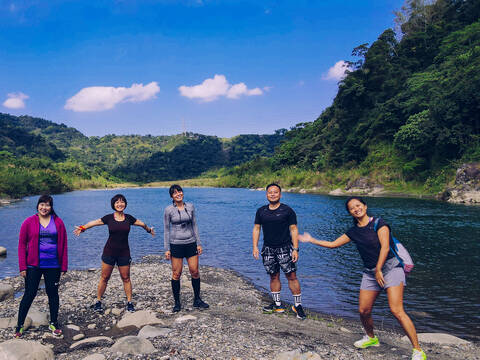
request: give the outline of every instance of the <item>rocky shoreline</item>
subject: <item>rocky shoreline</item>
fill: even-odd
[[[141,262],[132,266],[132,278],[136,313],[125,313],[125,299],[119,274],[113,273],[104,300],[105,312],[101,314],[94,313],[91,307],[95,300],[95,290],[100,273],[99,269],[69,271],[61,280],[60,293],[61,305],[59,317],[64,333],[61,338],[54,338],[41,323],[45,323],[49,305],[45,293],[42,289],[35,299],[30,316],[35,326],[28,329],[21,340],[12,340],[14,320],[21,297],[8,297],[0,302],[0,358],[15,359],[13,351],[21,351],[28,345],[27,354],[37,354],[36,359],[58,359],[62,360],[85,359],[93,360],[134,359],[368,359],[409,359],[411,355],[411,345],[402,339],[403,335],[387,331],[378,331],[382,346],[365,350],[356,350],[352,344],[363,335],[360,323],[307,311],[308,318],[304,321],[298,320],[292,312],[270,315],[262,313],[261,307],[269,301],[267,296],[245,279],[230,270],[202,266],[201,270],[203,299],[211,305],[210,309],[202,311],[191,308],[193,297],[190,282],[186,275],[182,275],[182,312],[171,314],[170,266],[159,256],[147,256]],[[429,335],[421,334],[422,344],[430,359],[480,359],[480,344],[471,343],[452,337],[441,338],[436,336],[433,343],[428,342]],[[23,280],[19,276],[3,279],[2,286],[11,286],[16,293],[23,291]],[[33,346],[44,346],[33,350]],[[25,354],[18,358],[27,359]],[[456,339],[457,344],[449,343]],[[189,272],[185,267],[184,274]]]

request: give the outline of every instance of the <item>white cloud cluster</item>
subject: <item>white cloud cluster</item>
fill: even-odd
[[[336,62],[334,66],[329,69],[327,74],[322,78],[325,80],[335,80],[339,81],[343,79],[346,75],[345,72],[350,69],[348,65],[349,64],[342,60],[337,62]]]
[[[237,99],[241,96],[247,96],[262,95],[263,91],[260,88],[248,89],[244,82],[232,85],[228,82],[225,76],[216,74],[213,78],[206,79],[200,85],[188,86],[183,85],[178,88],[182,96],[192,99],[200,99],[201,101],[208,102],[216,100],[221,96],[224,96],[231,99]]]
[[[64,107],[65,109],[77,112],[102,111],[112,109],[118,104],[124,102],[142,102],[154,98],[160,90],[160,88],[156,82],[152,82],[144,86],[143,84],[133,84],[130,88],[120,87],[109,87],[101,86],[87,87],[82,89],[72,97],[68,99]]]
[[[3,102],[3,106],[10,109],[18,109],[25,108],[25,100],[29,98],[29,96],[21,92],[17,92],[19,93],[11,93],[7,94],[7,98],[8,99]]]

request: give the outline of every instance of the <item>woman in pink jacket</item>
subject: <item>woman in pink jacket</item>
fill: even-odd
[[[37,214],[29,217],[22,223],[19,236],[18,257],[20,275],[25,278],[25,291],[20,304],[17,325],[15,332],[15,337],[21,337],[24,331],[23,325],[30,307],[36,295],[42,274],[44,278],[46,292],[48,296],[50,312],[50,321],[49,330],[58,337],[63,333],[58,327],[57,321],[59,306],[58,288],[61,274],[66,272],[68,265],[67,236],[64,223],[56,214],[53,208],[53,198],[48,195],[41,195],[37,203]]]

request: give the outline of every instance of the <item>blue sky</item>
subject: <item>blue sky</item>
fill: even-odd
[[[402,6],[404,0],[330,1],[326,0],[254,1],[218,0],[82,1],[0,0],[0,112],[40,117],[77,128],[86,135],[125,134],[169,135],[182,132],[184,123],[187,131],[223,137],[255,133],[272,133],[276,129],[289,128],[300,122],[313,121],[332,101],[336,93],[339,77],[344,69],[339,61],[350,59],[351,49],[363,43],[371,43],[386,29],[393,26],[393,12]]]

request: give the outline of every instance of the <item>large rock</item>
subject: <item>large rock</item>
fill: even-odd
[[[52,349],[37,342],[31,341],[27,341],[20,339],[12,339],[4,342],[0,344],[0,360],[54,360],[54,355]]]
[[[117,340],[115,344],[110,348],[110,351],[115,353],[118,352],[125,354],[149,354],[155,352],[156,350],[150,341],[146,339],[135,336],[126,336]]]
[[[15,327],[17,324],[17,316],[9,318],[0,318],[0,329],[4,329],[11,328]],[[26,330],[31,326],[32,322],[32,321],[28,316],[25,320],[23,325],[24,329],[25,330]]]
[[[6,256],[7,254],[7,249],[4,247],[0,246],[0,256]]]
[[[45,313],[33,307],[31,307],[27,315],[32,321],[32,326],[34,327],[38,327],[43,325],[47,325],[49,324],[48,315]]]
[[[92,354],[87,356],[86,357],[82,359],[85,360],[104,360],[106,359],[104,355],[100,354]]]
[[[309,352],[301,353],[299,349],[290,351],[286,352],[283,352],[279,354],[275,357],[275,360],[321,360],[322,358],[316,353]]]
[[[156,316],[152,311],[144,310],[140,310],[142,311],[137,311],[133,313],[126,313],[122,318],[117,324],[117,328],[123,328],[132,325],[140,328],[146,325],[153,325],[158,324],[163,325],[163,322],[159,319]]]
[[[442,333],[418,333],[418,339],[420,343],[425,343],[445,345],[456,345],[469,344],[469,342],[460,338],[448,334]],[[402,337],[402,341],[409,342],[409,340],[407,336]]]
[[[197,320],[197,318],[195,316],[191,315],[185,315],[180,317],[179,317],[175,319],[175,322],[178,323],[182,323],[188,321]]]
[[[455,203],[476,204],[480,204],[480,162],[475,162],[473,163],[466,163],[457,169],[455,182],[454,186],[447,189],[441,195],[441,199],[444,200]]]
[[[14,289],[11,285],[3,283],[0,283],[0,301],[15,297],[14,296]]]
[[[142,328],[139,332],[137,336],[143,338],[153,338],[161,336],[167,336],[170,332],[171,330],[167,328],[158,327],[147,325]]]
[[[104,336],[100,336],[96,337],[93,337],[84,339],[74,343],[70,346],[70,349],[79,349],[89,347],[100,346],[109,345],[113,343],[114,342],[111,338]]]

